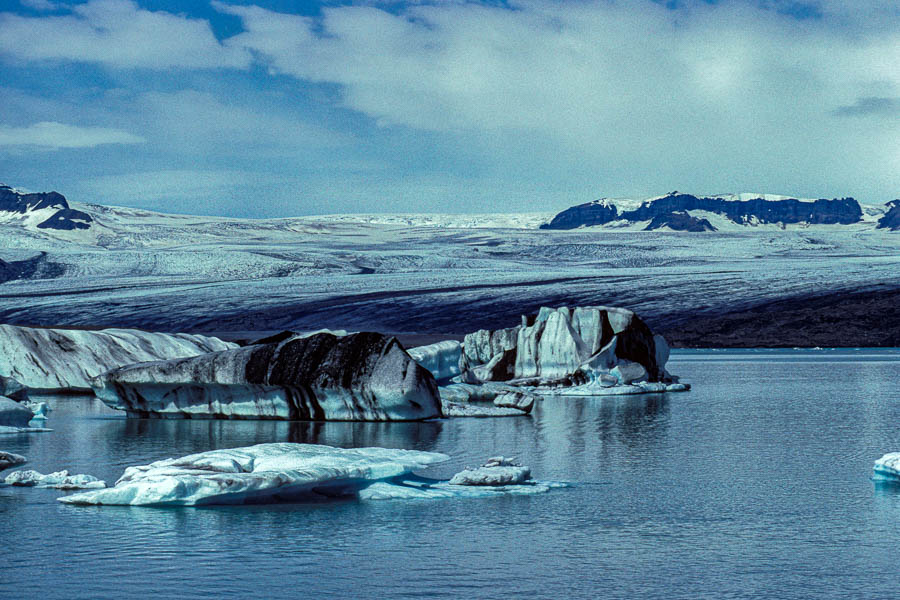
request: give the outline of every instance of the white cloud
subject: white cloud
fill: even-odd
[[[90,148],[107,144],[135,144],[145,142],[144,138],[119,129],[99,127],[81,127],[54,122],[44,121],[25,127],[15,127],[0,125],[0,147],[19,146],[33,147],[37,149],[52,150],[67,148]]]
[[[24,17],[9,13],[0,13],[0,54],[26,62],[53,60],[95,63],[118,68],[246,68],[251,62],[251,55],[245,49],[224,47],[215,37],[207,21],[164,12],[144,10],[131,0],[92,0],[73,6],[70,14],[56,16]]]
[[[25,7],[40,11],[52,11],[57,10],[61,7],[59,3],[48,0],[19,0],[20,4]]]

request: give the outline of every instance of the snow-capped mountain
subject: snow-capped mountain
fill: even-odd
[[[542,225],[543,229],[572,229],[597,226],[635,230],[662,230],[696,232],[726,230],[749,227],[768,226],[783,228],[791,226],[806,227],[820,225],[855,225],[889,227],[886,220],[891,206],[862,206],[855,198],[823,199],[796,198],[778,195],[749,193],[701,196],[676,192],[640,201],[629,199],[602,199],[572,207],[557,214],[549,223]],[[900,209],[896,218],[900,221]]]
[[[56,192],[40,193],[25,193],[0,183],[0,223],[11,223],[20,225],[26,228],[66,231],[89,229],[93,220],[88,213],[71,208],[63,195]]]

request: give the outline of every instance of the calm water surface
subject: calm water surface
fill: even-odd
[[[870,481],[873,460],[900,447],[900,351],[856,351],[681,352],[673,356],[669,369],[695,385],[692,393],[595,399],[547,399],[530,418],[453,420],[418,424],[381,424],[126,420],[91,398],[52,397],[51,433],[0,437],[0,449],[27,455],[30,467],[45,472],[66,468],[114,482],[126,466],[200,451],[275,441],[311,442],[345,447],[380,446],[439,451],[453,456],[451,462],[427,473],[447,477],[494,454],[513,455],[532,467],[535,478],[573,482],[573,487],[535,496],[476,499],[325,503],[254,507],[153,509],[121,507],[74,507],[57,503],[58,491],[1,487],[0,501],[0,598],[386,598],[427,597],[704,598],[897,598],[896,570],[900,536],[900,491]]]

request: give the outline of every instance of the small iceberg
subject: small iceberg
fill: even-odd
[[[80,474],[70,475],[67,470],[63,470],[45,475],[33,470],[22,470],[10,473],[5,480],[6,485],[14,486],[50,488],[64,490],[76,490],[102,488],[106,487],[106,483],[90,475]]]
[[[449,483],[453,485],[484,486],[501,486],[522,484],[529,480],[531,475],[530,469],[503,457],[497,457],[488,460],[483,466],[472,469],[468,468],[452,477]]]
[[[270,443],[241,448],[209,451],[180,458],[162,460],[143,466],[129,467],[113,487],[59,498],[64,503],[83,505],[185,506],[267,503],[355,497],[362,500],[465,497],[480,497],[507,493],[516,494],[542,492],[561,485],[533,483],[529,485],[485,486],[454,485],[446,481],[428,479],[415,475],[412,471],[447,461],[450,457],[442,453],[380,448],[344,449],[312,444]]]
[[[884,482],[893,482],[900,483],[900,452],[894,452],[885,454],[875,462],[873,469],[873,480]]]

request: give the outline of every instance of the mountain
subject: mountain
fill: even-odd
[[[887,210],[878,223],[877,227],[880,228],[889,229],[893,231],[900,231],[900,199],[889,202],[886,204]]]
[[[826,199],[801,199],[782,196],[751,194],[741,194],[710,196],[697,196],[676,192],[642,201],[603,199],[569,208],[556,215],[549,223],[542,225],[541,229],[570,229],[595,226],[630,227],[639,226],[644,230],[667,229],[675,231],[715,231],[723,227],[770,225],[849,225],[864,222],[866,214],[854,198]]]
[[[0,222],[18,222],[27,228],[48,229],[64,231],[90,229],[93,220],[88,213],[71,208],[63,195],[56,192],[40,193],[24,193],[5,185],[0,184]]]

